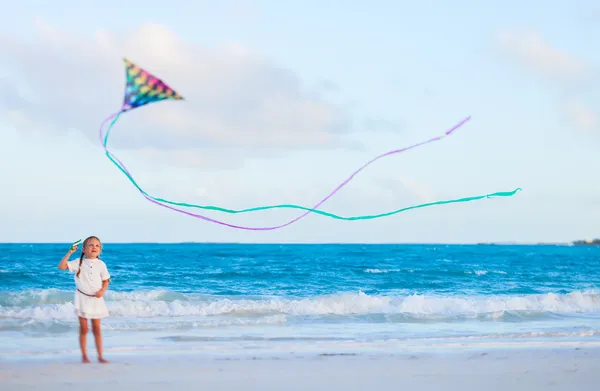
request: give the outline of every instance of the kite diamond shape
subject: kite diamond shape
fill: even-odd
[[[184,98],[161,80],[150,73],[127,59],[124,59],[125,64],[126,80],[124,99],[122,108],[122,112],[128,111],[142,106],[148,104],[165,100],[183,100]]]

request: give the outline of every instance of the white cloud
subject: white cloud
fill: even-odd
[[[540,33],[533,31],[523,31],[519,32],[503,31],[496,36],[503,50],[531,70],[547,77],[549,81],[560,89],[563,101],[559,109],[574,127],[587,132],[597,130],[599,126],[599,115],[581,101],[586,91],[592,88],[595,75],[592,71],[592,67],[583,60],[568,52],[555,47],[544,39]]]
[[[532,31],[517,32],[503,31],[498,34],[499,42],[504,50],[533,70],[541,73],[553,78],[562,79],[574,79],[582,76],[588,71],[585,62],[570,54],[554,47],[541,36],[538,32]]]
[[[218,167],[221,169],[233,169],[239,167],[243,162],[243,150],[236,154],[233,149],[207,148],[203,148],[171,149],[163,150],[153,147],[143,147],[131,153],[131,158],[124,159],[125,154],[119,157],[120,160],[124,160],[131,161],[139,158],[152,163],[152,166],[159,167],[167,164],[174,167],[187,168]]]
[[[379,131],[396,132],[400,130],[405,126],[399,121],[390,120],[375,118],[366,118],[363,123],[365,130],[370,131]]]
[[[431,187],[425,184],[408,177],[404,176],[403,177],[381,178],[378,181],[378,185],[384,190],[383,193],[392,201],[401,198],[408,197],[409,202],[424,203],[431,202],[439,199],[440,195],[435,192]]]
[[[587,131],[595,131],[600,129],[600,120],[597,114],[584,104],[579,101],[569,101],[565,106],[565,112],[570,121],[576,126],[581,129]]]
[[[10,83],[0,82],[0,110],[11,110],[12,117],[22,123],[37,124],[39,128],[53,127],[61,131],[74,128],[86,134],[92,143],[97,143],[97,127],[105,116],[119,109],[124,91],[124,69],[122,58],[127,58],[162,79],[184,97],[186,101],[162,102],[138,109],[124,115],[111,135],[111,147],[147,148],[142,155],[153,155],[163,151],[176,157],[179,164],[202,163],[190,155],[191,148],[325,148],[341,145],[348,122],[343,109],[325,102],[304,88],[302,83],[292,71],[281,69],[260,55],[240,46],[204,47],[186,42],[169,29],[157,24],[147,24],[136,30],[118,34],[100,29],[91,38],[63,30],[38,20],[36,24],[38,36],[36,41],[26,41],[9,36],[0,36],[0,49],[3,54],[0,64],[10,67],[19,76]]]

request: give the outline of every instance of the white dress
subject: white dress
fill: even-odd
[[[108,310],[103,297],[99,298],[94,296],[102,287],[102,282],[111,278],[105,263],[99,259],[88,259],[84,257],[81,266],[81,272],[77,278],[77,273],[79,269],[80,262],[79,258],[68,262],[68,270],[73,273],[76,285],[75,299],[74,302],[77,315],[87,319],[100,319],[108,316]]]

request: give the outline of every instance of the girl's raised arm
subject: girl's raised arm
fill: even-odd
[[[63,270],[69,269],[68,268],[68,262],[70,257],[77,249],[77,245],[75,245],[70,248],[70,249],[65,255],[62,259],[58,265],[58,269]]]

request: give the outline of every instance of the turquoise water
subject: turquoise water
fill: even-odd
[[[102,257],[112,275],[110,289],[105,297],[112,316],[103,321],[106,353],[157,351],[192,351],[230,355],[269,352],[396,350],[410,348],[437,348],[478,343],[484,341],[498,343],[516,342],[595,341],[600,334],[600,247],[480,245],[324,245],[168,244],[109,244],[104,245]],[[56,267],[69,244],[1,244],[0,249],[0,354],[6,357],[25,357],[36,354],[77,354],[77,322],[73,308],[74,281],[72,275]]]

